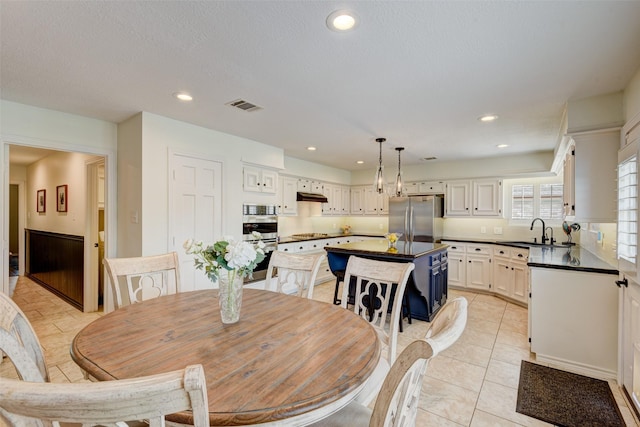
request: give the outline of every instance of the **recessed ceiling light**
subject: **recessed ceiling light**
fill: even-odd
[[[348,31],[354,29],[358,25],[359,21],[357,16],[353,12],[346,10],[336,10],[329,15],[326,20],[326,23],[329,29],[338,32],[343,32]]]
[[[495,147],[500,148],[505,148],[509,146],[508,144],[499,144]]]
[[[360,160],[356,161],[357,164],[364,164],[364,161]]]
[[[306,150],[311,151],[316,151],[316,147],[312,146],[310,146],[306,148],[308,149]]]
[[[494,121],[499,117],[496,115],[488,114],[479,117],[478,120],[484,122],[490,122]]]
[[[182,101],[192,101],[193,99],[193,97],[187,93],[183,92],[177,92],[179,93],[174,93],[174,96],[178,99]]]

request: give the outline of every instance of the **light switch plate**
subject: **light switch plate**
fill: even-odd
[[[502,227],[494,227],[494,234],[497,235],[501,235],[503,232]]]
[[[485,226],[482,226],[480,229],[480,233],[482,234],[486,234],[487,230]]]

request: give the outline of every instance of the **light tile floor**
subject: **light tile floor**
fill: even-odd
[[[496,426],[536,426],[548,424],[515,412],[520,364],[522,360],[535,361],[535,357],[528,351],[527,310],[492,296],[463,291],[450,290],[449,298],[464,296],[469,301],[468,322],[464,333],[457,343],[434,359],[429,366],[422,391],[417,426],[473,427]],[[82,372],[71,359],[69,352],[70,344],[76,333],[86,325],[99,317],[102,313],[82,313],[38,285],[20,276],[13,297],[29,318],[43,346],[52,382],[75,382],[84,381]],[[415,319],[411,325],[405,323],[404,330],[399,337],[399,352],[413,340],[423,338],[430,324]],[[617,385],[610,383],[614,394],[628,426],[638,426]],[[331,303],[333,298],[334,282],[328,282],[315,287],[314,299]],[[16,376],[11,363],[0,363],[0,376]]]

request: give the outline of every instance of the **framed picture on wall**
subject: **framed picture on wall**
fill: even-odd
[[[56,187],[56,191],[57,209],[58,212],[67,212],[67,204],[68,200],[67,191],[67,185],[61,185]]]
[[[38,213],[42,213],[46,212],[46,189],[42,189],[37,191],[37,211]]]

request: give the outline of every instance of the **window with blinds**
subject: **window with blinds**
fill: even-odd
[[[637,181],[637,158],[634,156],[619,164],[618,169],[618,234],[617,245],[618,257],[626,260],[634,264],[636,263],[637,247],[637,200],[638,196]]]
[[[539,217],[545,220],[552,219],[562,220],[564,211],[563,200],[563,184],[554,183],[552,184],[515,184],[512,186],[511,207],[511,219],[531,219]]]
[[[563,184],[540,184],[540,217],[543,219],[562,219],[564,211],[563,200]]]
[[[513,185],[512,190],[512,219],[534,219],[534,185],[530,184],[525,185]]]

